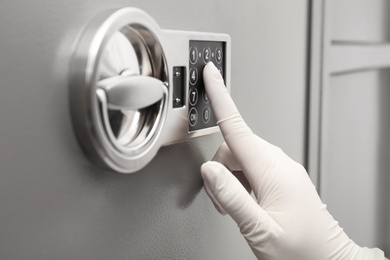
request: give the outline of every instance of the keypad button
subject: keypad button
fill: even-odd
[[[202,119],[205,124],[207,124],[210,120],[210,109],[209,107],[205,107],[203,110],[202,115]]]
[[[198,49],[195,47],[191,47],[190,50],[190,54],[189,52],[190,57],[189,58],[191,63],[194,64],[197,62],[198,58]]]
[[[218,70],[223,77],[223,71],[222,67],[217,67]]]
[[[215,58],[217,63],[220,64],[222,61],[223,55],[222,48],[218,47],[215,52]]]
[[[191,126],[195,126],[196,122],[197,124],[198,118],[198,113],[196,109],[196,107],[195,109],[194,107],[190,109],[189,116],[189,123]]]
[[[198,93],[197,89],[191,89],[189,95],[189,101],[192,106],[196,105],[196,104],[198,100]]]
[[[209,103],[209,99],[205,90],[203,90],[202,97],[204,102],[207,104]]]
[[[211,59],[211,49],[207,47],[206,46],[203,50],[203,54],[202,52],[203,57],[203,61],[207,64]]]
[[[198,79],[198,72],[196,68],[191,68],[189,73],[190,75],[190,82],[193,86],[194,85],[197,83]]]

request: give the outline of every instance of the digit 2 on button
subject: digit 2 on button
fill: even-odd
[[[203,50],[203,59],[206,64],[210,61],[211,57],[211,52],[210,48],[206,48],[206,46]]]

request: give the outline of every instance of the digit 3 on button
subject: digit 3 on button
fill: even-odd
[[[218,47],[215,52],[216,54],[216,58],[215,56],[216,60],[216,61],[219,65],[221,62],[223,57],[222,48]]]

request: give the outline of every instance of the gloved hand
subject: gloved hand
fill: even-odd
[[[348,237],[329,213],[319,197],[304,167],[292,160],[280,149],[268,143],[254,134],[242,119],[224,85],[223,80],[219,72],[213,64],[209,63],[205,66],[203,74],[205,87],[219,126],[226,142],[222,144],[212,161],[202,165],[201,172],[204,181],[205,189],[218,211],[223,214],[229,214],[237,223],[242,234],[246,239],[252,250],[258,259],[310,260],[317,259],[384,259],[384,253],[378,249],[361,248]],[[257,201],[255,201],[248,192],[252,188]],[[231,173],[238,172],[238,178]]]

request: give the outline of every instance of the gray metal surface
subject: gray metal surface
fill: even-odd
[[[69,64],[75,40],[82,27],[98,13],[109,8],[134,6],[145,10],[165,29],[229,33],[232,38],[232,93],[242,114],[255,132],[281,147],[295,159],[302,162],[304,153],[304,124],[306,25],[307,1],[207,1],[129,1],[83,0],[51,1],[3,0],[0,4],[0,173],[0,259],[255,259],[233,220],[219,215],[203,190],[199,169],[200,165],[211,158],[222,140],[219,134],[198,138],[162,148],[150,165],[137,174],[125,175],[99,169],[89,161],[79,147],[72,129],[68,101],[68,82]]]

